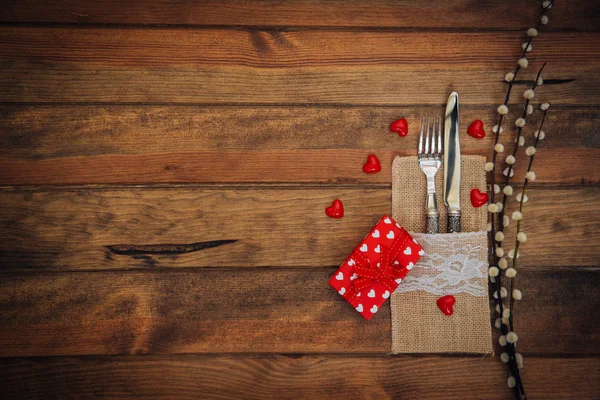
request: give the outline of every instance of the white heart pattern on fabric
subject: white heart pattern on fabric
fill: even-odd
[[[400,263],[398,261],[393,261],[395,262],[392,264],[397,265]]]
[[[361,297],[361,293],[360,292],[355,296],[357,297]]]
[[[425,254],[424,250],[420,250],[418,254],[421,256],[423,256]]]
[[[402,278],[399,278],[395,279],[395,282],[399,284],[402,282]]]
[[[373,298],[375,297],[375,292],[372,288],[368,294],[368,297]]]
[[[394,239],[395,236],[393,231],[391,231],[385,236],[389,239]]]
[[[368,246],[365,244],[364,244],[360,247],[360,251],[363,252],[367,252],[368,250]]]
[[[411,255],[412,253],[412,251],[410,247],[408,247],[404,250],[404,254],[407,255]]]
[[[414,263],[412,262],[411,262],[407,265],[407,269],[410,270],[414,267]]]
[[[389,298],[390,294],[390,293],[387,289],[382,295],[383,298],[385,299]]]
[[[379,230],[375,230],[372,234],[372,235],[374,238],[378,238],[380,237],[380,233]]]
[[[351,258],[348,262],[349,267],[350,266],[354,266],[355,265],[355,261],[352,259]]]
[[[389,218],[385,218],[384,221],[385,224],[391,224],[391,220]]]
[[[377,312],[378,311],[378,307],[375,305],[374,304],[370,310],[372,314],[373,312],[373,314]]]
[[[343,280],[344,278],[344,276],[342,272],[338,272],[338,274],[336,276],[336,280]]]
[[[356,273],[353,273],[353,274],[350,278],[351,281],[357,279],[358,277]]]
[[[380,253],[381,250],[380,245],[376,245],[378,246],[374,249],[375,253]]]
[[[359,304],[356,308],[357,311],[359,312],[363,312],[363,305],[361,304]]]
[[[344,295],[346,293],[346,289],[343,287],[337,292],[341,295]]]

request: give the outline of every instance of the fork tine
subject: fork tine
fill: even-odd
[[[423,141],[424,123],[424,116],[422,119],[420,134],[418,149],[418,153],[419,155],[423,153]]]
[[[438,139],[438,153],[441,155],[443,151],[442,148],[442,121],[440,116],[439,120],[439,124]]]
[[[430,127],[430,117],[428,117],[427,130],[427,131],[425,139],[425,154],[429,154],[430,153],[429,149],[429,145]]]
[[[437,117],[433,116],[432,128],[431,147],[431,153],[434,154],[436,153],[437,129],[436,131],[436,118]]]

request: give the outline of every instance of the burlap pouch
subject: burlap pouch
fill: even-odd
[[[484,167],[485,158],[477,156],[463,156],[461,167],[461,219],[462,233],[446,234],[446,208],[443,202],[443,168],[436,174],[436,183],[441,235],[424,235],[425,227],[426,178],[418,166],[417,157],[396,157],[392,169],[392,215],[423,247],[426,253],[391,297],[392,327],[392,353],[472,353],[481,354],[492,353],[491,324],[487,285],[487,212],[485,207],[474,208],[469,199],[471,188],[477,188],[485,192],[486,184]],[[437,308],[436,299],[445,294],[453,294],[456,299],[453,316],[446,316]]]

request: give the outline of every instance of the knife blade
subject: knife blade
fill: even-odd
[[[444,202],[448,209],[447,232],[460,232],[460,194],[461,172],[461,161],[459,131],[459,98],[457,92],[452,92],[448,99],[445,115],[444,146]]]

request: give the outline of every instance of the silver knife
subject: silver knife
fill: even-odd
[[[447,214],[448,215],[447,228],[447,233],[460,232],[460,194],[461,172],[461,159],[459,135],[459,104],[458,93],[452,92],[448,100],[445,114],[444,149],[444,202],[448,209]]]

